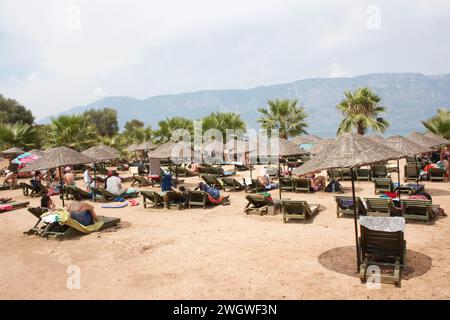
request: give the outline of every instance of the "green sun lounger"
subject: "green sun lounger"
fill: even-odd
[[[143,207],[147,209],[147,206],[154,207],[152,208],[164,207],[164,201],[163,197],[158,193],[160,192],[150,191],[142,191],[140,192],[143,198]]]
[[[340,218],[342,214],[343,215],[354,215],[354,212],[353,197],[349,196],[335,196],[335,200],[337,205],[337,211],[336,209],[337,218]],[[359,197],[356,197],[356,211],[358,215],[364,215],[368,212],[367,211],[364,205]]]
[[[429,171],[429,177],[431,182],[436,181],[440,182],[444,182],[445,176],[445,170],[440,168],[430,168]]]
[[[223,187],[221,183],[216,176],[207,174],[203,175],[201,175],[202,180],[207,184],[212,187],[216,188],[220,190],[223,190]]]
[[[311,193],[312,189],[311,188],[311,180],[307,178],[294,178],[293,180],[294,184],[294,188],[295,192],[304,192]]]
[[[221,178],[224,191],[240,191],[245,189],[244,185],[242,184],[234,178],[222,177],[224,178]]]
[[[434,214],[435,209],[439,208],[439,205],[433,205],[431,200],[418,200],[416,199],[412,200],[402,199],[401,204],[402,216],[408,221],[414,220],[418,220],[430,222],[436,217],[435,212]]]
[[[287,191],[292,192],[295,190],[294,181],[291,177],[280,177],[279,180],[279,188],[281,188],[281,191]]]
[[[288,200],[281,200],[281,205],[283,217],[283,222],[286,223],[291,219],[301,219],[305,224],[307,220],[309,220],[316,214],[317,214],[319,209],[319,205],[308,204],[306,201]]]
[[[367,215],[373,216],[386,217],[390,217],[393,210],[393,203],[391,199],[377,198],[365,198],[364,200],[367,206]]]
[[[111,193],[105,189],[95,188],[91,188],[95,195],[99,195],[100,201],[106,202],[108,201],[112,201],[117,198],[126,198],[124,199],[130,198],[134,198],[138,196],[139,194],[139,192],[129,193],[123,193],[122,195],[118,196]]]
[[[247,194],[246,199],[248,202],[245,208],[243,209],[247,216],[248,214],[255,213],[261,215],[267,215],[268,213],[268,206],[272,204],[267,197],[262,194],[251,194],[253,195],[248,195]]]
[[[9,201],[11,202],[1,203],[0,204],[0,213],[5,212],[16,210],[27,207],[30,203],[27,201]]]
[[[408,164],[404,166],[404,174],[405,172],[404,180],[405,182],[410,181],[414,181],[418,180],[419,176],[419,171],[418,167],[415,166],[417,165],[408,165]]]
[[[374,190],[375,194],[389,192],[393,192],[394,190],[394,186],[393,182],[391,178],[373,178],[374,188]]]

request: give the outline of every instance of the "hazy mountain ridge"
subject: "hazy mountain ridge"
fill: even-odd
[[[97,109],[107,107],[117,108],[120,128],[126,121],[137,118],[156,128],[158,121],[167,117],[182,116],[194,119],[201,117],[213,111],[232,111],[239,112],[250,127],[257,128],[256,120],[259,116],[256,108],[265,106],[268,99],[281,98],[298,99],[301,104],[305,106],[308,113],[309,132],[323,136],[334,136],[341,117],[337,112],[335,107],[343,97],[344,91],[366,86],[371,87],[382,99],[382,104],[388,108],[387,118],[392,124],[387,134],[405,134],[413,130],[423,131],[420,121],[429,118],[435,113],[437,108],[450,106],[450,74],[429,76],[413,73],[382,73],[358,76],[349,78],[318,78],[301,80],[290,83],[278,84],[247,89],[217,90],[209,90],[171,95],[156,96],[141,100],[130,97],[106,97],[85,106],[70,109],[62,114],[76,114],[92,108]],[[49,118],[43,120],[39,123],[47,123]]]

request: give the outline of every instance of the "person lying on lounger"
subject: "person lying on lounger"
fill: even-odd
[[[210,186],[203,182],[201,182],[197,185],[199,186],[195,189],[199,189],[204,192],[208,193],[211,197],[215,199],[219,199],[220,197],[220,191],[216,188]]]
[[[176,188],[172,186],[171,189],[172,193],[165,192],[164,191],[162,195],[165,202],[168,208],[170,207],[170,202],[175,203],[178,205],[178,209],[183,210],[181,209],[187,208],[189,199],[188,193],[185,187],[183,186],[178,187],[180,188]]]
[[[326,179],[324,176],[320,175],[316,176],[314,171],[309,173],[303,176],[300,177],[302,178],[306,178],[310,180],[311,182],[311,188],[315,191],[323,190],[325,187],[326,183]]]
[[[265,188],[265,190],[270,190],[278,188],[278,184],[274,183],[272,183],[269,175],[268,174],[266,169],[262,168],[260,172],[260,174],[257,178],[257,179]]]
[[[17,181],[17,175],[12,171],[7,169],[6,171],[5,169],[5,179],[3,183],[3,185],[8,185],[12,186],[16,185]]]
[[[96,216],[95,208],[91,204],[82,201],[81,195],[75,193],[74,197],[74,201],[69,204],[66,209],[70,214],[71,218],[72,218],[81,224],[87,226],[93,224],[100,219]]]

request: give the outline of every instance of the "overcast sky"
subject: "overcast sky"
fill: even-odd
[[[417,72],[427,74],[450,73],[450,0],[347,1],[253,0],[164,0],[159,1],[101,0],[72,1],[58,0],[0,0],[0,94],[18,100],[32,110],[38,119],[108,96],[131,96],[137,98],[207,89],[249,88],[260,85],[281,83],[314,77],[337,77],[379,72]]]

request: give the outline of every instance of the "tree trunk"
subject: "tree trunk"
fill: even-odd
[[[365,129],[362,123],[358,123],[357,126],[357,133],[361,135],[364,135],[365,133]]]

